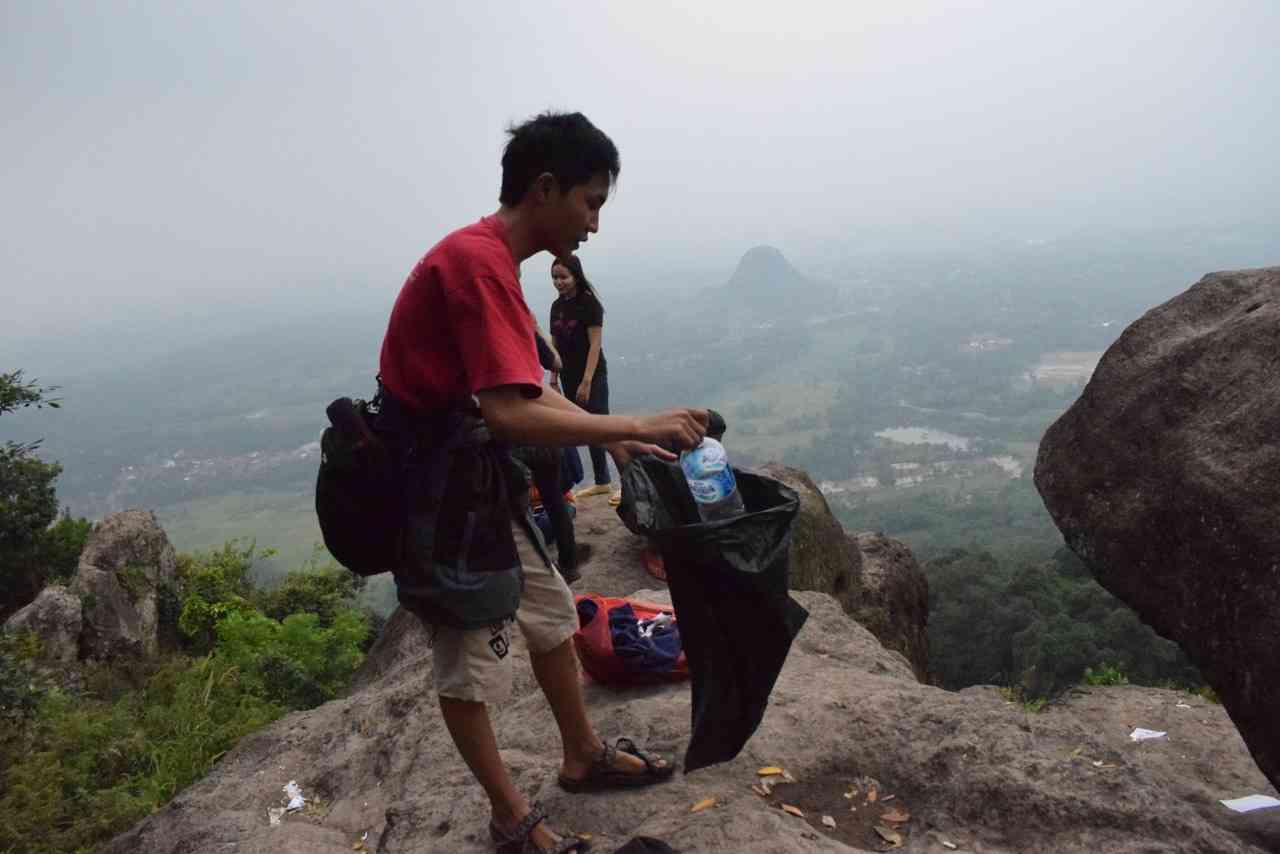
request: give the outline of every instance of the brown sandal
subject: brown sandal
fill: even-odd
[[[497,854],[570,854],[570,852],[585,852],[590,850],[590,843],[580,838],[570,837],[559,840],[552,848],[547,849],[539,848],[532,838],[532,833],[535,827],[546,820],[547,813],[540,803],[534,803],[529,813],[510,834],[504,833],[491,820],[490,825],[490,835],[496,847]]]
[[[619,737],[613,745],[605,743],[603,754],[593,762],[585,778],[573,779],[562,775],[557,779],[561,788],[572,793],[596,792],[612,789],[642,787],[669,780],[676,770],[673,764],[658,765],[659,757],[651,756],[640,749],[631,738]],[[618,750],[644,761],[645,767],[641,774],[614,768]]]

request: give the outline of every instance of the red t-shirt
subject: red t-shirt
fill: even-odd
[[[384,386],[403,403],[419,411],[471,405],[470,396],[481,390],[507,385],[519,385],[530,398],[541,394],[542,369],[538,361],[532,317],[524,299],[515,262],[505,238],[505,225],[495,217],[486,217],[445,237],[419,261],[402,287],[391,314],[380,357],[380,372]]]

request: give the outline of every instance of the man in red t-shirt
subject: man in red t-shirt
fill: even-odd
[[[706,432],[706,411],[679,409],[648,416],[590,415],[546,386],[536,352],[533,322],[518,279],[518,264],[541,250],[566,257],[599,228],[599,213],[620,170],[617,150],[611,140],[580,114],[546,113],[510,129],[502,160],[503,178],[498,212],[447,236],[422,258],[406,280],[393,309],[379,360],[384,389],[406,409],[423,415],[438,410],[477,407],[494,437],[507,444],[608,447],[620,470],[632,456],[648,452],[675,459],[666,448],[693,448]],[[607,745],[596,734],[587,717],[572,638],[578,622],[571,592],[559,574],[540,556],[521,526],[512,526],[525,581],[516,619],[529,647],[533,671],[553,711],[564,743],[559,785],[571,791],[642,785],[668,779],[674,769],[665,760],[645,754],[627,738]],[[491,834],[501,852],[587,850],[579,840],[559,841],[543,824],[544,813],[517,790],[500,758],[486,704],[502,702],[511,689],[510,622],[488,628],[467,630],[435,625],[434,678],[445,722],[457,748],[491,800]]]

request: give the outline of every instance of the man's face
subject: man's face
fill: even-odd
[[[547,209],[547,248],[558,257],[564,257],[576,251],[580,244],[587,240],[589,234],[598,232],[600,209],[607,200],[610,187],[608,173],[599,173],[586,183],[574,187],[566,193],[552,192]]]

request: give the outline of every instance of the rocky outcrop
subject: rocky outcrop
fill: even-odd
[[[810,477],[802,470],[775,463],[769,463],[752,470],[782,482],[797,492],[801,505],[794,529],[790,554],[790,584],[793,589],[818,591],[830,594],[850,613],[865,601],[860,585],[862,570],[861,555],[855,544],[849,541],[844,530],[831,512],[827,501]]]
[[[860,553],[861,573],[861,599],[850,615],[871,632],[888,648],[902,653],[910,663],[917,679],[925,683],[929,677],[928,612],[928,582],[924,571],[908,547],[900,541],[877,533],[859,533],[848,537]]]
[[[951,692],[919,683],[906,660],[848,617],[842,604],[824,593],[797,590],[793,595],[811,612],[779,679],[761,727],[739,758],[646,790],[587,796],[567,795],[554,784],[560,748],[554,720],[536,685],[518,631],[514,638],[515,684],[511,700],[492,711],[502,753],[519,788],[546,804],[557,827],[593,834],[594,850],[608,853],[634,834],[661,837],[683,852],[862,852],[886,850],[874,826],[902,834],[904,852],[944,851],[944,841],[970,852],[1261,852],[1280,849],[1280,812],[1235,815],[1216,800],[1257,792],[1273,794],[1221,707],[1180,692],[1128,687],[1080,690],[1034,715],[990,687]],[[346,853],[350,851],[488,853],[486,800],[449,741],[433,691],[430,635],[415,618],[401,610],[388,622],[345,698],[289,717],[245,739],[202,780],[101,850],[110,854],[139,851]],[[681,755],[690,730],[689,688],[684,683],[620,691],[589,683],[586,690],[589,714],[602,733],[631,735],[669,756]],[[596,547],[576,590],[661,599],[639,559],[642,541],[627,533],[602,496],[580,501],[579,539]],[[783,765],[796,779],[763,799],[749,788],[764,765]],[[282,806],[281,786],[297,780],[309,804],[272,827],[267,810]],[[1137,744],[1128,737],[1134,725],[1167,731],[1167,738]],[[870,540],[868,552],[894,566],[892,541]],[[714,797],[716,806],[694,813],[692,805]],[[804,813],[800,818],[779,809],[784,800]],[[907,820],[886,825],[885,812]]]
[[[511,702],[493,710],[501,750],[518,786],[547,805],[558,827],[593,833],[596,851],[608,852],[634,834],[662,837],[682,852],[851,852],[884,850],[873,828],[892,807],[911,816],[900,828],[907,852],[941,852],[943,839],[969,852],[1114,851],[1261,852],[1280,846],[1280,814],[1236,816],[1215,803],[1217,798],[1269,790],[1221,708],[1178,692],[1126,687],[1082,691],[1034,716],[987,687],[952,693],[918,683],[899,655],[889,653],[824,593],[794,593],[812,615],[795,643],[760,730],[738,759],[647,790],[591,796],[566,795],[553,783],[560,752],[554,721],[536,686],[523,649],[515,649],[516,683]],[[433,696],[428,633],[411,617],[398,613],[373,651],[351,696],[287,718],[242,741],[207,777],[178,795],[170,805],[104,847],[106,854],[140,851],[347,852],[368,832],[366,849],[381,852],[488,852],[486,801],[450,743]],[[681,684],[622,691],[588,685],[588,709],[602,732],[631,734],[670,755],[680,755],[689,730],[689,686]],[[777,788],[805,817],[793,817],[751,791],[759,766],[783,765],[799,782]],[[281,804],[281,786],[296,779],[311,805],[272,828],[266,811]],[[1127,736],[1135,723],[1170,732],[1167,739],[1134,744]],[[693,804],[715,797],[716,807],[692,814]],[[860,788],[856,800],[844,797],[852,784]],[[821,824],[823,814],[834,816],[835,829]],[[642,590],[637,596],[652,600],[663,593]],[[866,802],[873,780],[879,800]]]
[[[159,601],[165,590],[173,586],[177,554],[152,512],[131,510],[110,515],[96,527],[81,556],[78,568],[70,586],[71,592],[79,597],[83,605],[82,657],[108,660],[123,655],[154,655],[158,648]]]
[[[80,636],[83,624],[81,599],[61,585],[46,587],[29,605],[19,610],[4,623],[4,633],[11,635],[31,632],[40,638],[39,659],[44,662],[61,663],[73,663],[78,659]]]
[[[847,535],[830,510],[825,498],[806,472],[772,462],[754,470],[783,482],[799,493],[801,504],[791,547],[791,588],[798,590],[811,590],[831,594],[853,618],[875,635],[888,649],[902,654],[920,681],[928,679],[928,646],[927,635],[928,589],[925,573],[904,543],[875,534]]]
[[[1262,770],[1274,784],[1280,781],[1280,657],[1275,653],[1280,630],[1280,412],[1280,268],[1210,274],[1180,296],[1150,311],[1127,329],[1105,355],[1077,403],[1050,428],[1040,445],[1035,481],[1068,545],[1083,559],[1100,582],[1157,631],[1180,644],[1220,696]]]

